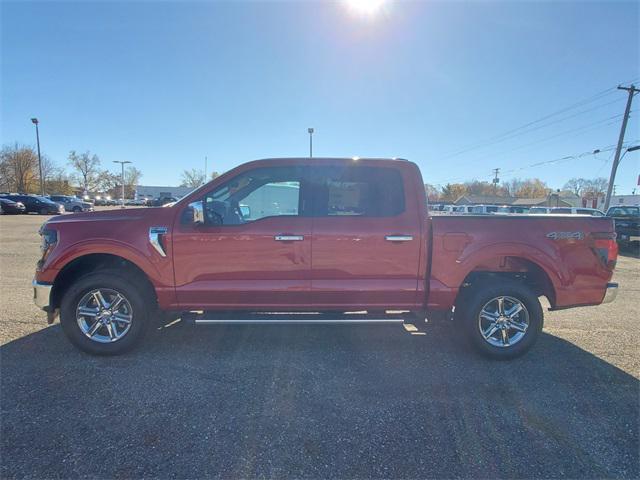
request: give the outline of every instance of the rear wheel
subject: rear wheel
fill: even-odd
[[[504,359],[509,359],[517,357],[527,352],[536,341],[543,327],[543,311],[537,296],[525,285],[516,282],[511,283],[500,281],[481,286],[473,287],[471,291],[464,295],[461,305],[456,307],[461,309],[457,318],[461,321],[472,344],[482,353],[493,358]]]
[[[128,351],[143,339],[148,323],[148,311],[153,308],[151,300],[140,287],[113,271],[103,271],[88,274],[77,280],[64,295],[61,305],[60,318],[63,330],[68,338],[75,346],[88,353],[100,355],[115,355]]]
[[[81,207],[77,206],[74,206],[72,210],[74,213],[78,213],[82,211]]]

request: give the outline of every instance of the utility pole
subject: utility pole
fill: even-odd
[[[204,177],[204,182],[206,185],[207,181],[207,172],[208,164],[207,166],[208,161],[208,157],[206,155],[205,157],[205,162]]]
[[[497,186],[499,182],[499,177],[498,177],[500,169],[501,168],[495,168],[494,170],[493,168],[494,176],[493,182],[494,186],[494,194],[497,194]]]
[[[309,138],[309,157],[312,158],[313,156],[313,146],[312,137],[314,132],[314,128],[310,128],[312,127],[308,128]]]
[[[32,118],[31,120],[33,124],[34,124],[36,128],[37,146],[38,160],[39,166],[40,188],[40,192],[43,197],[45,194],[43,174],[41,158],[40,146],[39,137],[39,131],[38,127],[39,121],[37,118]]]
[[[640,91],[633,84],[628,87],[617,86],[619,90],[626,90],[628,93],[628,97],[620,132],[614,159],[612,166],[608,187],[607,194],[605,201],[604,209],[605,213],[609,208],[617,170],[619,164],[621,152],[630,111],[634,94]]]
[[[124,165],[132,163],[133,162],[127,161],[114,161],[114,163],[118,163],[121,164],[121,175],[122,191],[121,189],[122,197],[122,203],[121,208],[125,209],[125,182]]]

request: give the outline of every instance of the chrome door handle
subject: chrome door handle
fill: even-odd
[[[304,240],[304,236],[300,235],[277,235],[273,238],[277,241],[300,241]]]
[[[393,242],[404,242],[413,240],[413,236],[409,235],[387,235],[386,237],[385,235],[385,240]]]

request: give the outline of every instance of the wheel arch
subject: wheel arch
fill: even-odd
[[[158,298],[154,287],[148,276],[141,268],[131,261],[118,255],[103,253],[89,253],[77,257],[67,263],[58,273],[53,283],[50,300],[50,304],[53,309],[59,308],[64,294],[75,281],[86,274],[102,270],[115,269],[122,271],[124,276],[128,278],[134,278],[142,287],[145,293],[157,304]]]
[[[463,301],[466,293],[474,286],[488,282],[499,281],[518,282],[527,286],[538,296],[544,296],[553,307],[556,303],[556,287],[548,270],[539,263],[525,256],[511,255],[504,255],[479,263],[469,270],[463,280],[455,301],[456,306]]]

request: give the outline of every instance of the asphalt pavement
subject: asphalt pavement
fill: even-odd
[[[462,341],[454,323],[439,317],[430,318],[419,336],[399,326],[215,326],[159,325],[137,351],[114,358],[91,357],[78,351],[65,340],[58,323],[47,328],[44,314],[32,304],[30,283],[39,253],[37,230],[45,216],[1,216],[0,221],[0,478],[202,478],[206,477],[375,478],[639,478],[640,366],[638,323],[640,316],[640,258],[628,253],[620,258],[615,278],[622,285],[617,301],[608,305],[546,313],[544,331],[537,345],[524,357],[507,363],[480,358]]]

